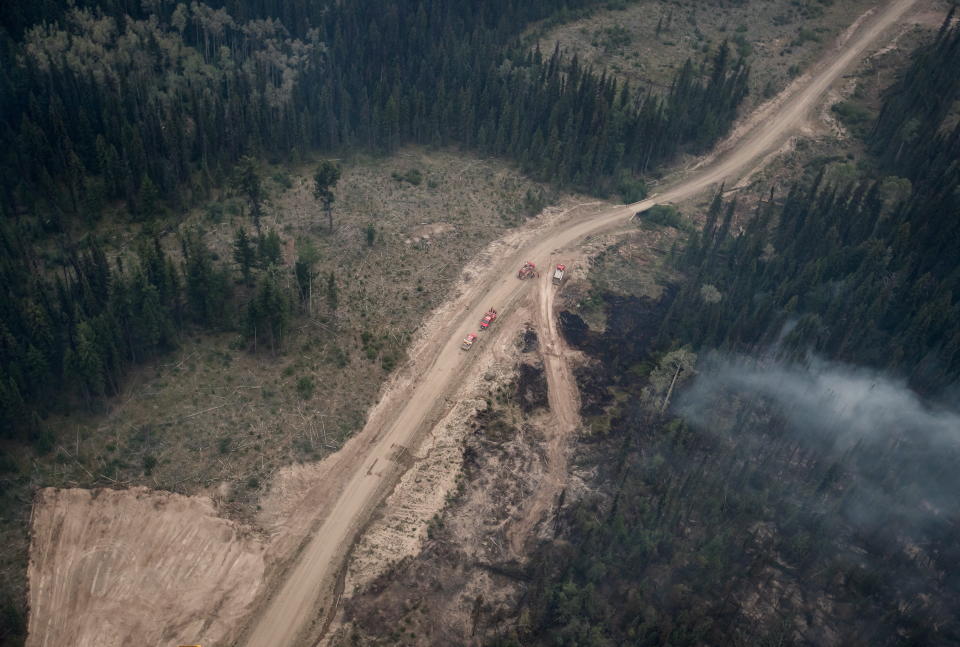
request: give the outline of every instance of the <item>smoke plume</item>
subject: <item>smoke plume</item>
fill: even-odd
[[[856,486],[858,505],[847,511],[861,521],[889,519],[892,514],[904,520],[960,515],[960,468],[960,416],[955,405],[926,403],[902,381],[876,371],[813,358],[801,363],[714,354],[701,364],[698,377],[676,400],[676,409],[689,423],[713,433],[726,434],[739,450],[761,457],[770,443],[770,434],[788,434],[799,444],[813,449],[823,462],[841,464],[849,487]]]
[[[901,380],[893,379],[875,371],[812,358],[802,364],[715,355],[709,358],[690,388],[679,398],[677,410],[693,423],[705,424],[718,398],[733,393],[742,398],[760,398],[773,405],[795,430],[832,437],[841,449],[861,441],[878,441],[901,437],[930,441],[951,448],[960,448],[960,414],[945,407],[926,404]]]

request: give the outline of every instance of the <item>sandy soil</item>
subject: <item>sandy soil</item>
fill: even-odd
[[[211,645],[219,643],[246,614],[265,570],[264,548],[261,542],[240,525],[219,516],[210,498],[153,492],[144,487],[124,491],[47,488],[37,494],[29,571],[31,609],[56,611],[47,614],[42,622],[33,615],[27,645],[36,646],[160,645],[186,641],[190,637],[202,635]]]
[[[30,645],[122,644],[101,636],[86,619],[97,606],[124,610],[118,636],[149,635],[219,644],[232,644],[242,614],[250,621],[237,637],[238,643],[253,646],[312,644],[322,633],[335,601],[334,592],[348,552],[378,504],[390,494],[409,465],[408,455],[418,447],[425,431],[437,425],[454,407],[453,399],[475,366],[519,323],[518,308],[538,289],[536,283],[515,280],[516,269],[526,259],[545,267],[588,236],[625,225],[637,210],[695,195],[726,180],[729,185],[780,146],[805,120],[839,76],[912,7],[916,0],[894,0],[872,14],[846,42],[830,51],[825,60],[754,118],[748,118],[706,163],[680,174],[657,195],[637,204],[603,209],[593,205],[548,214],[495,243],[464,271],[459,291],[421,328],[407,367],[395,375],[361,433],[316,468],[292,468],[279,478],[263,506],[269,510],[269,551],[252,538],[235,546],[226,530],[230,523],[214,518],[212,508],[201,499],[187,505],[175,521],[157,527],[145,509],[125,523],[134,524],[122,534],[109,532],[112,523],[124,523],[109,505],[92,500],[86,508],[68,500],[61,515],[76,531],[57,537],[57,506],[39,497],[34,526],[35,542],[31,555]],[[127,578],[125,588],[100,588],[101,575],[125,560],[175,572],[182,596],[169,594],[175,580],[153,586],[148,577]],[[505,314],[469,354],[460,350],[460,342],[491,304]],[[575,390],[562,360],[548,368],[551,403],[566,401]],[[260,568],[231,566],[225,556],[247,554],[259,555]],[[541,342],[559,355],[560,342],[546,315]],[[95,553],[92,526],[112,539],[110,553]],[[152,585],[156,590],[140,597],[150,605],[138,613],[127,604],[135,590],[148,591]],[[180,605],[185,598],[193,603],[192,613],[162,612],[164,599]],[[550,311],[550,287],[538,302],[544,314]],[[89,568],[76,567],[86,554],[99,554]],[[562,445],[559,445],[549,464],[562,465]],[[205,564],[225,570],[207,573]],[[187,637],[187,629],[202,634]]]
[[[403,476],[369,527],[358,541],[348,567],[343,588],[346,595],[360,590],[404,558],[419,553],[428,535],[428,524],[444,507],[448,498],[455,490],[463,465],[463,440],[470,431],[470,421],[477,411],[486,408],[484,397],[491,384],[505,382],[510,376],[505,367],[512,366],[508,347],[513,338],[505,334],[497,351],[485,354],[483,361],[477,362],[470,368],[467,386],[459,394],[458,402],[424,439],[415,453],[410,454],[411,467]]]

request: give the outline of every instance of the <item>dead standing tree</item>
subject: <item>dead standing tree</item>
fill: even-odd
[[[341,169],[339,165],[329,160],[325,160],[319,164],[314,176],[314,194],[315,198],[321,201],[328,218],[328,227],[331,233],[333,229],[332,220],[332,207],[335,197],[333,193],[333,189],[336,185],[341,175]]]
[[[697,359],[697,355],[685,347],[671,351],[663,356],[649,376],[649,383],[642,391],[641,398],[648,410],[655,411],[661,415],[666,412],[672,395],[677,384],[693,376]]]

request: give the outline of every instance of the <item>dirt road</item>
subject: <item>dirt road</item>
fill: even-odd
[[[569,352],[562,337],[558,333],[554,309],[554,298],[558,290],[552,283],[552,271],[544,271],[542,276],[537,282],[536,319],[548,388],[548,397],[550,416],[545,429],[545,474],[533,493],[524,501],[520,518],[507,529],[507,537],[514,559],[523,560],[526,545],[536,525],[555,503],[564,483],[567,467],[567,450],[570,438],[575,434],[580,423],[579,410],[579,392],[565,355]],[[570,265],[582,259],[566,254],[552,259],[543,267],[548,270],[560,262]]]
[[[635,212],[662,203],[689,198],[725,180],[729,187],[778,148],[799,127],[830,85],[910,9],[917,0],[893,0],[873,13],[808,74],[796,80],[784,93],[746,120],[706,163],[683,175],[657,195],[636,204],[621,206],[585,219],[569,217],[489,267],[469,287],[460,301],[471,304],[429,334],[434,343],[431,357],[420,358],[421,373],[408,386],[388,392],[375,409],[360,438],[367,449],[356,465],[336,503],[327,511],[323,521],[283,581],[250,624],[241,643],[251,647],[294,645],[316,640],[332,601],[333,585],[351,543],[379,501],[389,492],[401,472],[403,451],[416,442],[420,433],[441,416],[447,406],[446,400],[459,386],[465,367],[488,343],[499,327],[483,333],[476,349],[465,353],[459,347],[463,337],[474,330],[487,307],[494,306],[508,317],[512,307],[536,286],[515,279],[517,268],[528,258],[544,268],[555,253],[601,231],[624,225]],[[568,373],[557,367],[549,371],[549,379],[569,380]],[[554,338],[545,340],[547,346],[557,343],[555,330],[549,326],[541,332]]]

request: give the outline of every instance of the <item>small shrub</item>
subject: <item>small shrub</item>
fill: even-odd
[[[620,178],[617,185],[617,191],[621,196],[625,204],[637,202],[644,199],[648,194],[648,189],[644,181],[627,173],[623,173]]]
[[[818,42],[822,39],[815,31],[805,28],[801,28],[796,39],[790,44],[793,46],[801,46],[807,42],[811,41]]]
[[[689,231],[691,228],[690,224],[684,220],[678,210],[672,205],[662,204],[664,205],[656,205],[645,211],[639,213],[638,215],[643,221],[658,225],[670,227],[683,231]]]
[[[338,368],[343,368],[347,366],[349,362],[349,359],[343,349],[338,346],[331,348],[328,352],[328,358],[331,363]]]
[[[313,397],[315,390],[315,384],[313,380],[310,376],[304,376],[298,379],[296,386],[297,391],[301,399],[308,400]]]
[[[738,54],[741,58],[745,58],[751,55],[753,51],[752,45],[743,34],[737,34],[732,40],[736,46]]]
[[[404,179],[411,184],[415,186],[420,185],[423,179],[423,175],[419,169],[414,168],[411,169],[405,174]]]
[[[206,209],[206,218],[213,224],[218,224],[222,222],[224,211],[223,206],[219,203],[210,203]]]
[[[867,122],[870,118],[870,114],[868,110],[860,105],[850,101],[842,101],[833,105],[831,109],[845,124],[853,126]]]
[[[289,174],[285,171],[280,171],[272,175],[273,181],[285,189],[291,188],[293,184]]]
[[[391,352],[385,353],[381,359],[381,365],[384,370],[389,373],[393,371],[397,364],[397,358],[395,354]]]
[[[597,31],[594,35],[595,39],[593,42],[604,50],[605,53],[612,53],[621,49],[632,41],[632,37],[629,31],[625,28],[619,25],[615,25]]]
[[[405,181],[412,185],[417,186],[421,184],[423,180],[423,174],[418,168],[412,168],[402,173],[395,171],[391,173],[391,177],[396,181],[400,182]]]
[[[527,190],[524,199],[523,210],[526,216],[530,217],[535,216],[543,210],[547,203],[547,198],[542,188],[531,188]]]
[[[156,457],[151,454],[147,454],[143,456],[142,462],[146,475],[151,475],[154,467],[157,465],[157,461]]]

